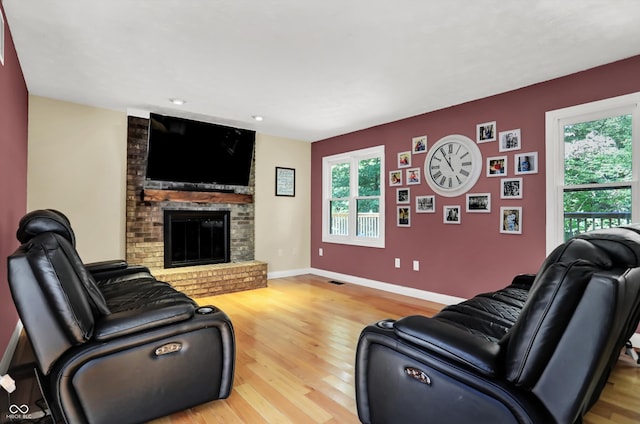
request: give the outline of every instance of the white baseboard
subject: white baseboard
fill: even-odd
[[[460,303],[466,299],[413,288],[406,287],[364,278],[313,268],[308,271],[313,274],[340,281],[352,283],[393,293],[430,301],[446,305]]]
[[[313,273],[312,272],[311,268],[305,268],[301,269],[289,270],[282,271],[268,272],[267,277],[269,279],[284,278]]]
[[[0,375],[6,374],[8,370],[20,337],[23,327],[22,323],[19,319],[16,326],[5,351],[0,362]]]

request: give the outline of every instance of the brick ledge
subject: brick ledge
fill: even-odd
[[[189,296],[197,298],[221,294],[267,287],[267,263],[259,261],[242,262],[163,269],[159,268],[151,269],[152,274],[159,280],[170,283],[173,287]]]

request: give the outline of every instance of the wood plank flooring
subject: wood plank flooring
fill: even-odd
[[[384,318],[395,318],[415,314],[433,315],[443,306],[435,303],[388,293],[351,284],[336,285],[321,277],[307,275],[295,277],[270,280],[268,288],[198,299],[201,305],[212,304],[220,308],[230,316],[235,329],[237,353],[234,387],[229,399],[212,402],[153,421],[152,424],[275,423],[338,423],[342,424],[359,423],[356,412],[354,388],[354,365],[356,344],[360,333],[364,326]],[[585,424],[621,424],[640,423],[640,369],[621,359],[600,399],[585,419]]]

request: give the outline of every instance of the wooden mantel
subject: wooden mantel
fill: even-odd
[[[253,195],[249,194],[244,194],[220,192],[180,191],[176,190],[144,189],[141,196],[143,201],[158,202],[170,201],[177,202],[210,203],[245,204],[253,203]]]

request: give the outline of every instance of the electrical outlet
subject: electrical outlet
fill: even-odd
[[[413,263],[413,270],[415,271],[419,271],[419,262],[418,260],[414,260]]]
[[[318,256],[323,256],[323,248],[319,248],[318,254],[320,255]]]
[[[395,258],[395,268],[400,268],[400,258]]]

